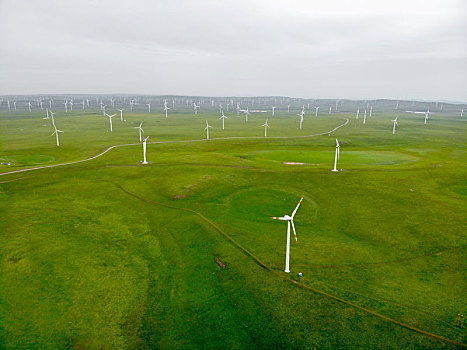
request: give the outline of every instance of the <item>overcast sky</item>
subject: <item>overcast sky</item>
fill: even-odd
[[[0,0],[0,94],[67,93],[124,93],[234,96],[275,95],[311,98],[341,98],[364,99],[381,98],[467,101],[467,0],[253,0],[133,0],[129,1],[105,0]]]

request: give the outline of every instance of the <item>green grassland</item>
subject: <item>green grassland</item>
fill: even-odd
[[[396,135],[392,135],[392,113],[376,113],[364,124],[352,114],[306,115],[303,130],[298,129],[299,116],[280,112],[274,117],[253,113],[248,121],[229,113],[224,132],[216,113],[172,113],[167,120],[162,113],[129,113],[113,118],[114,131],[110,134],[108,119],[97,111],[56,113],[55,122],[60,131],[60,147],[56,147],[50,120],[43,120],[43,112],[0,112],[0,160],[12,164],[0,166],[0,173],[75,161],[96,155],[113,145],[135,144],[112,149],[101,157],[82,163],[9,174],[0,177],[0,349],[131,349],[148,348],[175,349],[335,349],[340,348],[403,349],[452,348],[456,345],[423,335],[334,298],[338,298],[424,331],[466,344],[465,330],[453,327],[458,312],[466,313],[466,251],[467,213],[466,120],[452,115],[432,115],[425,126],[421,115],[400,115]],[[295,219],[299,243],[291,242],[291,274],[284,274],[286,223],[270,220],[271,216],[290,214],[301,196],[305,197]],[[148,166],[141,165],[142,151],[136,128],[141,121],[148,140]],[[340,172],[332,173],[336,136],[341,144]],[[209,141],[203,139],[206,119],[212,127]],[[271,127],[265,139],[263,124],[267,116]],[[222,270],[215,262],[216,256],[228,266]],[[326,133],[345,122],[349,122],[331,134]],[[303,285],[330,295],[314,292]]]

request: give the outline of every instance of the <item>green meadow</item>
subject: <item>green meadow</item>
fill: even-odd
[[[229,112],[222,131],[218,113],[200,111],[198,115],[170,110],[168,119],[159,111],[148,113],[124,111],[124,122],[116,112],[111,133],[108,118],[98,111],[55,112],[55,124],[61,131],[58,148],[51,124],[41,112],[4,111],[0,111],[0,161],[11,165],[0,165],[0,280],[0,348],[9,349],[446,349],[467,346],[466,330],[454,326],[458,313],[466,313],[467,179],[467,119],[447,113],[431,115],[426,126],[421,115],[400,113],[396,135],[392,135],[393,112],[375,112],[364,124],[351,113],[306,115],[301,131],[296,113],[251,114],[248,121]],[[290,214],[303,194],[304,200],[294,220],[299,242],[291,241],[290,275],[284,272],[287,224],[269,217]],[[119,145],[98,158],[80,163],[6,174],[12,171],[77,161],[95,156],[114,145]],[[148,140],[147,155],[148,165],[141,165],[142,149],[136,127],[141,123]],[[332,172],[337,137],[341,146],[337,173]],[[205,140],[206,119],[212,127],[209,140]],[[268,136],[264,138],[264,122],[268,117]],[[221,269],[215,258],[227,265]]]

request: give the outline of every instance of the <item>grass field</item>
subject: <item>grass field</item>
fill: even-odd
[[[123,123],[115,116],[113,133],[109,132],[109,120],[97,111],[56,112],[55,121],[60,131],[60,147],[56,147],[50,120],[43,120],[44,113],[0,111],[0,161],[12,164],[0,166],[0,173],[81,160],[99,154],[112,145],[135,144],[114,148],[98,158],[77,164],[0,175],[0,348],[11,349],[135,349],[139,348],[184,349],[321,349],[354,348],[414,349],[463,347],[416,332],[377,316],[383,316],[459,343],[467,344],[465,330],[454,327],[456,314],[466,312],[466,271],[467,193],[466,120],[455,115],[432,115],[425,126],[422,115],[400,114],[397,132],[392,136],[392,112],[380,112],[367,119],[366,126],[352,114],[306,115],[303,130],[298,129],[298,116],[281,111],[276,116],[252,114],[248,123],[231,113],[222,132],[218,113],[172,113],[167,120],[162,113],[125,113]],[[290,214],[302,195],[306,197],[295,218],[298,242],[291,241],[291,274],[284,274],[286,225],[269,217]],[[148,140],[148,166],[140,165],[142,150],[136,128],[141,121]],[[332,173],[336,136],[341,144],[340,172]],[[212,127],[209,141],[203,140],[206,119]],[[268,138],[263,137],[266,116],[269,120]],[[228,267],[221,269],[215,261],[217,256]]]

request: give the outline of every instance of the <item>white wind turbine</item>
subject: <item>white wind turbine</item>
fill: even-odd
[[[287,105],[287,112],[290,113],[290,105]]]
[[[318,111],[320,107],[318,106],[313,107],[315,108],[315,117],[319,116],[318,115]]]
[[[271,218],[276,220],[287,221],[287,238],[286,255],[285,272],[288,273],[290,272],[289,266],[290,256],[290,229],[291,225],[292,227],[296,241],[297,242],[298,242],[296,232],[294,225],[293,219],[304,197],[305,196],[302,196],[298,204],[291,215],[292,216],[286,215],[282,217],[271,217]]]
[[[55,127],[55,124],[54,126],[55,130],[51,135],[52,137],[55,133],[56,137],[56,142],[58,147],[60,145],[59,142],[59,138],[58,133],[63,133],[63,131],[59,130]]]
[[[151,104],[150,103],[145,105],[149,106],[148,107],[148,113],[152,112],[151,111]]]
[[[43,101],[41,100],[39,100],[41,110],[43,110]]]
[[[223,110],[222,112],[222,116],[218,119],[222,119],[222,130],[224,130],[224,125],[225,119],[229,119],[229,118],[225,116]]]
[[[44,118],[41,119],[49,119],[49,110],[50,109],[46,108],[46,117]]]
[[[433,113],[429,111],[429,108],[426,112],[414,111],[406,111],[407,113],[420,114],[424,114],[425,116],[424,123],[426,126],[427,122],[429,113],[430,114],[431,114]]]
[[[300,116],[300,124],[299,128],[302,129],[302,125],[304,117],[305,112],[304,111],[303,109],[302,112],[299,114],[297,115]]]
[[[248,117],[250,113],[248,108],[248,106],[246,110],[240,110],[240,111],[245,113],[245,119],[246,117],[245,121],[248,122]]]
[[[206,128],[203,130],[205,130],[207,134],[206,139],[209,140],[209,128],[213,128],[212,127],[211,125],[210,127],[208,123],[206,119]]]
[[[464,109],[461,109],[460,117],[463,117]]]
[[[142,142],[142,133],[145,131],[142,129],[142,125],[143,123],[142,121],[138,127],[133,127],[136,128],[139,130],[139,141]]]
[[[30,101],[28,102],[29,112],[31,112],[31,102]]]
[[[72,100],[69,102],[70,106],[70,111],[73,111],[73,101]]]
[[[332,169],[333,172],[337,172],[338,171],[337,166],[337,161],[339,160],[340,156],[340,146],[338,141],[336,138],[336,147],[335,156],[334,169]]]
[[[332,106],[330,106],[329,109],[329,113],[327,114],[331,114],[332,108]]]
[[[164,104],[164,110],[166,118],[168,118],[168,110],[170,109],[167,105],[167,101],[165,101]]]
[[[356,115],[356,119],[360,118],[359,117],[359,112],[360,112],[358,107]]]
[[[270,128],[268,124],[268,118],[265,123],[266,124],[261,125],[265,127],[265,135],[263,136],[267,137],[267,129]]]
[[[123,121],[123,109],[116,109],[121,112],[120,113],[121,121]]]
[[[148,164],[146,157],[147,140],[149,137],[148,135],[143,141],[143,160],[142,164]]]
[[[104,117],[106,114],[106,110],[105,112],[106,105],[104,105],[102,106],[101,107],[102,110],[103,112]]]
[[[105,115],[109,117],[110,127],[110,132],[114,131],[113,130],[112,125],[112,118],[117,114],[109,115],[107,114]]]
[[[364,113],[364,115],[363,124],[367,124],[366,123],[367,110],[365,108]]]
[[[198,113],[198,109],[200,108],[200,105],[196,105],[196,103],[193,103],[193,106],[195,115],[199,114]]]
[[[275,111],[276,107],[274,105],[272,108],[272,116],[276,115],[275,114]]]
[[[370,106],[369,117],[372,117],[372,106]]]
[[[55,128],[56,128],[54,119],[54,115],[55,113],[51,111],[50,111],[52,122],[52,123],[54,127]]]
[[[241,109],[239,104],[238,102],[236,107],[237,115],[238,117]]]
[[[68,101],[66,101],[63,103],[65,107],[65,111],[67,114],[68,108],[67,109],[68,106]]]
[[[395,116],[397,117],[393,120],[392,120],[394,124],[393,125],[393,136],[395,133],[397,122],[398,116]]]

